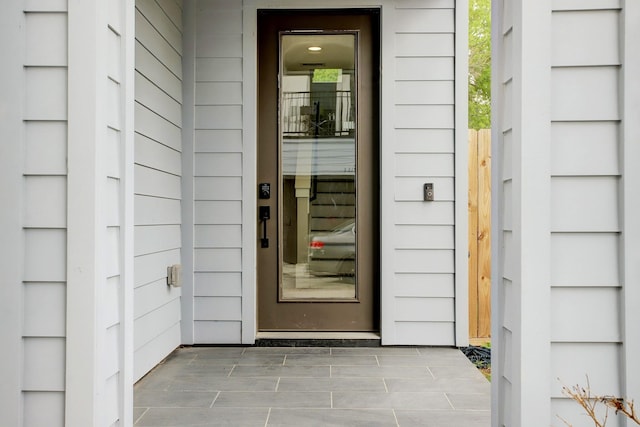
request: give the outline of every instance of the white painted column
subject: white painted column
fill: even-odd
[[[24,132],[23,118],[24,104],[24,74],[23,61],[25,45],[25,24],[21,0],[4,0],[0,6],[0,57],[2,61],[0,68],[0,142],[0,193],[2,204],[0,211],[0,234],[3,243],[0,247],[0,317],[0,341],[5,348],[0,365],[0,404],[1,422],[11,426],[22,426],[22,351],[18,351],[22,346],[22,274],[24,254],[24,236],[22,228],[22,210],[23,184],[22,170],[24,162],[23,156]]]
[[[550,258],[551,180],[550,175],[551,95],[551,0],[539,0],[534,2],[523,0],[515,7],[520,41],[514,47],[520,54],[513,53],[519,59],[514,65],[514,77],[519,95],[518,104],[513,106],[514,138],[519,139],[519,143],[514,143],[514,230],[516,237],[518,273],[513,286],[519,288],[518,293],[520,320],[514,360],[519,362],[516,387],[519,395],[514,406],[518,418],[515,425],[536,427],[548,424],[550,411],[550,318],[551,285]]]
[[[640,365],[637,358],[640,353],[640,203],[640,170],[637,163],[640,158],[640,83],[640,52],[637,43],[640,38],[640,3],[635,0],[626,0],[623,7],[622,40],[622,57],[623,62],[621,78],[622,118],[621,130],[622,194],[622,260],[621,277],[623,285],[622,302],[624,307],[623,320],[623,373],[625,380],[623,384],[624,397],[640,402]],[[631,421],[627,421],[628,426],[634,425]]]
[[[105,107],[107,103],[106,55],[104,49],[106,45],[107,11],[106,3],[101,1],[68,0],[68,39],[69,43],[68,70],[68,192],[67,301],[66,396],[65,413],[66,424],[70,426],[100,426],[100,395],[103,378],[100,371],[102,333],[98,307],[105,278],[105,256],[102,248],[107,248],[106,225],[101,200],[105,191],[106,173],[101,163],[105,156],[102,151],[106,138],[106,114]]]
[[[496,292],[493,298],[494,350],[496,375],[502,375],[506,366],[510,366],[511,389],[507,390],[502,377],[496,378],[493,393],[493,426],[548,426],[550,413],[550,290],[550,220],[551,216],[550,195],[550,114],[551,62],[550,53],[551,19],[551,0],[494,2],[493,22],[495,39],[502,40],[505,22],[513,21],[511,52],[506,52],[500,41],[493,49],[499,49],[493,63],[494,89],[494,117],[492,125],[496,139],[493,153],[501,153],[502,133],[505,128],[504,118],[510,115],[512,122],[512,149],[509,157],[502,159],[497,156],[492,160],[495,167],[494,219],[495,244],[493,250],[494,283],[498,284],[508,270],[512,279],[512,294],[509,300]],[[509,261],[505,261],[502,220],[508,208],[512,213],[512,238]],[[513,314],[510,354],[502,347],[507,344],[501,341],[506,305]],[[504,199],[501,171],[509,163],[512,170],[512,199]],[[506,68],[512,69],[512,94],[506,94],[503,87],[502,74]],[[503,64],[503,60],[511,60],[510,66]],[[500,420],[501,412],[507,416]],[[503,113],[505,107],[512,111]]]

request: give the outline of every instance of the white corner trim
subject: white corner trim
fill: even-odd
[[[381,116],[387,120],[381,120],[380,139],[380,264],[380,303],[381,307],[380,330],[381,341],[382,345],[392,345],[397,344],[395,321],[396,317],[394,288],[395,282],[395,206],[394,199],[395,189],[394,185],[395,175],[395,137],[394,128],[395,102],[395,42],[396,20],[394,3],[384,2],[381,7],[381,101]]]
[[[256,272],[257,228],[257,204],[256,200],[257,192],[257,56],[257,6],[245,6],[243,12],[243,104],[243,133],[242,137],[243,147],[242,169],[243,173],[242,182],[242,274],[242,320],[241,339],[243,344],[253,344],[256,338],[257,326],[257,287]]]
[[[81,0],[68,0],[68,170],[67,251],[67,312],[65,418],[67,425],[100,425],[101,355],[102,337],[98,331],[100,324],[98,304],[105,279],[105,255],[102,248],[106,247],[106,223],[101,203],[106,183],[106,173],[101,160],[106,157],[102,151],[105,144],[107,123],[105,107],[107,96],[106,57],[102,52],[107,43],[107,16],[106,3]]]
[[[498,291],[501,286],[503,270],[502,260],[503,246],[502,220],[503,216],[503,162],[501,150],[503,143],[502,125],[503,93],[503,66],[503,42],[502,38],[503,30],[503,17],[502,0],[492,0],[491,9],[491,38],[492,42],[491,55],[492,78],[491,83],[492,98],[491,105],[492,116],[491,123],[491,133],[492,145],[491,149],[492,169],[491,185],[492,191],[491,210],[492,208],[491,229],[492,240],[491,253],[492,290],[491,297],[491,331],[492,343],[491,356],[492,370],[494,377],[491,383],[491,399],[492,427],[500,426],[499,418],[500,404],[500,387],[502,383],[502,366],[503,360],[499,351],[503,344],[502,339],[502,327],[504,320],[503,295]]]
[[[182,222],[181,226],[182,240],[181,262],[183,266],[183,284],[181,292],[181,343],[189,345],[194,344],[194,303],[195,288],[194,279],[194,205],[195,201],[194,184],[194,176],[195,104],[195,66],[196,32],[196,7],[195,2],[187,1],[183,5],[183,35],[182,70],[183,74],[182,85],[183,100],[182,105],[182,145],[181,158],[182,162],[181,211]]]
[[[25,49],[25,22],[22,2],[17,0],[3,2],[0,8],[0,56],[3,61],[0,71],[0,142],[0,177],[3,208],[0,209],[0,229],[4,243],[0,249],[0,267],[3,273],[2,282],[2,295],[0,299],[0,341],[9,351],[4,351],[3,360],[0,366],[0,409],[3,424],[14,426],[23,426],[23,401],[22,390],[23,352],[18,350],[22,347],[23,324],[22,319],[22,306],[24,250],[23,216],[24,180],[22,175],[24,162],[23,149],[25,140],[23,118],[25,98],[24,89],[25,74],[23,61]]]
[[[469,346],[469,319],[468,236],[468,103],[468,0],[457,0],[455,6],[455,102],[455,172],[455,315],[455,342],[457,347]]]
[[[134,110],[135,90],[134,86],[135,76],[135,0],[122,0],[121,19],[123,23],[122,40],[122,115],[121,146],[123,147],[120,160],[122,173],[121,184],[121,255],[121,285],[120,306],[121,350],[119,356],[120,361],[119,406],[121,424],[125,427],[130,427],[133,423],[134,336],[134,156]]]
[[[640,182],[640,171],[636,162],[640,156],[640,126],[638,119],[640,112],[640,54],[636,43],[640,38],[640,3],[636,1],[625,1],[621,29],[623,49],[622,82],[622,109],[621,156],[623,175],[621,184],[622,192],[621,210],[622,214],[622,274],[623,292],[622,301],[624,305],[623,312],[623,353],[624,397],[640,400],[640,366],[637,362],[640,351],[640,289],[640,216],[640,198],[637,193]]]

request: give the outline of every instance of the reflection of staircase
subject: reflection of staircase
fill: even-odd
[[[332,176],[322,175],[314,178],[314,190],[315,196],[312,200],[310,206],[310,231],[312,234],[330,231],[342,224],[355,218],[355,209],[356,201],[354,176]]]

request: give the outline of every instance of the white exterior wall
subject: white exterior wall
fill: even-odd
[[[127,107],[133,97],[131,76],[125,70],[133,64],[133,48],[125,41],[133,36],[132,3],[126,1],[92,2],[31,0],[5,2],[2,6],[2,52],[0,121],[2,137],[2,195],[5,202],[0,219],[3,237],[2,262],[3,271],[1,312],[3,345],[10,349],[2,362],[0,401],[3,424],[15,426],[128,425],[132,414],[131,304],[132,264],[126,261],[132,242],[132,198],[126,195],[133,177],[126,165],[133,155],[126,147],[132,143],[132,112]]]
[[[466,28],[467,4],[461,1],[457,10],[454,0],[382,1],[382,174],[381,180],[382,240],[382,339],[384,344],[466,345],[467,339],[466,146],[466,107],[455,109],[455,103],[466,106],[466,31],[454,37],[455,28]],[[193,98],[184,120],[194,123],[194,135],[185,130],[183,168],[194,180],[184,180],[185,198],[193,194],[194,206],[184,207],[185,246],[194,247],[193,253],[184,254],[185,278],[183,319],[194,318],[194,323],[183,321],[183,343],[252,343],[255,338],[255,255],[257,238],[255,229],[256,77],[256,10],[262,7],[300,8],[312,6],[285,0],[279,2],[203,0],[185,9],[185,22],[191,23],[185,34],[185,93]],[[422,202],[422,183],[434,182],[436,202]],[[365,7],[372,3],[327,1],[323,7]],[[456,51],[465,53],[455,61]]]
[[[383,122],[390,121],[394,126],[382,135],[382,261],[382,265],[383,344],[464,345],[468,337],[456,336],[456,320],[459,328],[467,328],[461,316],[456,319],[456,296],[465,302],[466,287],[455,281],[465,275],[467,258],[456,258],[456,237],[466,233],[466,217],[456,225],[457,215],[456,206],[466,208],[466,193],[456,186],[466,182],[467,170],[456,164],[456,156],[462,161],[466,155],[466,137],[455,130],[457,122],[466,131],[465,97],[460,101],[456,78],[466,87],[466,75],[459,76],[455,67],[465,67],[466,61],[456,57],[456,52],[467,52],[459,43],[466,38],[466,32],[460,31],[456,41],[455,28],[466,28],[466,2],[444,1],[399,1],[394,2],[393,33],[393,62],[385,67],[394,70],[392,92],[383,90],[383,104],[386,95],[392,96],[393,107],[387,110],[387,120],[383,108]],[[435,202],[423,202],[422,185],[426,182],[434,182]],[[460,245],[460,251],[466,253],[465,245]],[[383,50],[392,46],[383,42]],[[462,107],[456,110],[456,99]]]
[[[135,293],[134,298],[135,330],[135,380],[140,378],[180,344],[180,289],[167,286],[167,266],[181,263],[181,174],[182,82],[182,6],[180,1],[137,0],[135,14],[136,31],[135,52],[135,197]]]
[[[2,12],[2,38],[13,44],[2,43],[1,98],[2,152],[0,156],[3,203],[2,215],[2,268],[6,273],[2,279],[3,296],[0,300],[3,325],[1,329],[3,344],[9,350],[2,366],[0,393],[3,421],[11,425],[45,425],[38,414],[47,413],[49,425],[60,426],[64,424],[65,388],[66,303],[67,169],[66,163],[67,141],[67,15],[66,4],[51,8],[39,3],[25,9],[22,2],[15,1],[5,5]],[[56,89],[44,92],[49,86]]]
[[[190,226],[192,233],[193,258],[192,269],[193,302],[192,309],[194,323],[188,339],[196,343],[242,343],[242,297],[243,253],[246,257],[254,250],[255,242],[243,249],[242,242],[243,209],[252,211],[255,204],[243,197],[242,66],[243,49],[242,44],[243,30],[242,1],[214,1],[200,0],[192,10],[194,38],[194,94],[192,155],[185,154],[185,160],[191,160],[193,209]]]
[[[640,393],[637,363],[638,327],[640,237],[637,222],[639,197],[631,189],[640,185],[640,177],[631,164],[638,160],[638,68],[640,57],[635,47],[640,23],[640,9],[636,3],[613,0],[575,1],[566,0],[532,2],[503,0],[494,2],[494,121],[495,209],[497,243],[493,257],[496,276],[493,306],[497,315],[493,320],[494,426],[532,426],[561,424],[558,414],[576,426],[592,424],[576,403],[562,396],[561,385],[585,384],[588,375],[592,393],[637,398]]]

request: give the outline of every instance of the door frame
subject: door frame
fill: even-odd
[[[285,10],[261,9],[259,15],[259,46],[260,64],[258,89],[260,102],[259,108],[258,177],[260,182],[270,182],[272,187],[270,200],[257,200],[258,206],[271,206],[271,218],[266,225],[269,236],[274,242],[267,248],[258,248],[258,331],[288,331],[379,332],[379,200],[379,77],[379,9],[362,9],[303,9]],[[358,173],[353,177],[357,190],[356,222],[357,228],[356,291],[355,295],[349,298],[283,299],[282,288],[284,260],[283,253],[283,219],[286,214],[284,205],[282,159],[281,147],[284,142],[280,123],[283,112],[276,108],[276,100],[282,95],[283,75],[282,63],[283,57],[282,37],[303,35],[317,35],[321,27],[327,36],[349,34],[353,36],[354,47],[355,73],[352,79],[357,101],[356,105],[357,123],[354,138]]]
[[[295,0],[278,0],[270,2],[263,0],[245,0],[243,11],[243,143],[244,147],[243,168],[243,232],[242,245],[243,249],[242,264],[242,344],[255,344],[257,329],[257,317],[258,295],[256,270],[257,266],[258,235],[257,222],[257,186],[258,112],[257,95],[258,91],[257,54],[257,23],[258,9],[307,9],[311,10],[324,9],[380,9],[380,36],[381,42],[380,63],[382,68],[393,63],[392,49],[382,48],[384,40],[393,35],[390,24],[394,8],[393,1],[384,0],[374,4],[365,0],[352,1],[346,4],[339,0],[330,0],[323,3],[323,7],[306,7]],[[378,314],[381,337],[385,329],[385,318],[392,327],[393,317],[383,308],[385,296],[384,282],[391,283],[393,273],[392,266],[383,258],[393,256],[393,249],[383,249],[384,233],[392,223],[385,225],[391,218],[390,212],[385,213],[384,203],[380,203],[380,270],[379,274],[380,286],[379,292],[380,310]],[[380,77],[380,117],[388,116],[393,110],[389,90],[392,86],[392,72]],[[389,171],[393,169],[392,147],[385,147],[380,143],[380,182],[382,182],[383,169]],[[385,123],[382,119],[379,130],[380,142],[391,139],[393,126]],[[387,185],[381,189],[380,200],[391,195],[392,191]],[[391,212],[392,206],[388,206],[386,210]]]

